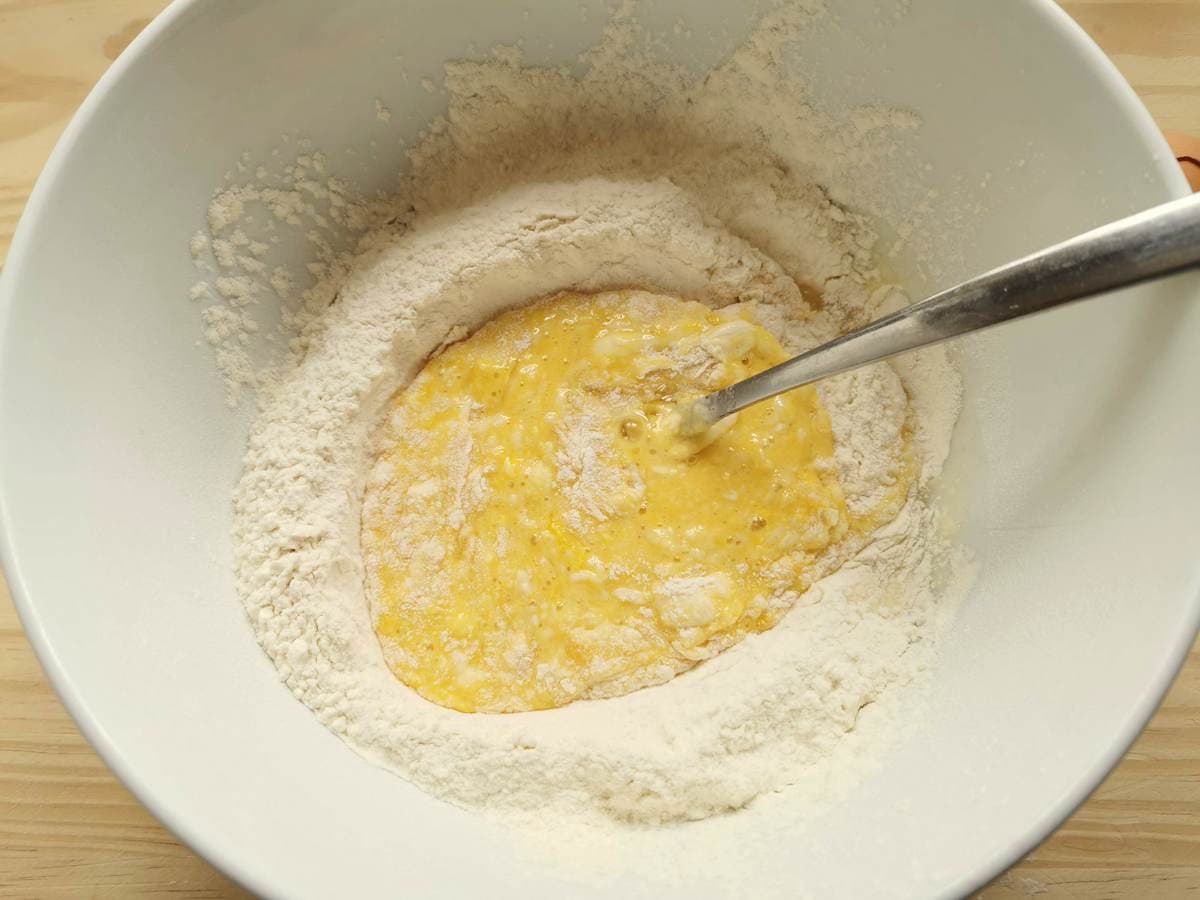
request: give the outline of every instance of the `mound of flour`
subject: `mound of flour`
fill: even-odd
[[[927,494],[947,454],[960,396],[957,374],[942,350],[845,375],[820,387],[834,426],[838,471],[851,504],[869,507],[887,488],[906,441],[918,461],[918,480],[900,514],[845,566],[813,585],[778,625],[659,687],[553,710],[501,716],[461,714],[429,704],[397,680],[388,670],[368,617],[359,544],[360,504],[370,466],[370,437],[386,399],[412,377],[428,354],[506,308],[555,292],[640,287],[716,305],[750,301],[788,349],[797,352],[906,301],[875,271],[868,221],[835,203],[801,160],[782,160],[768,135],[786,133],[831,176],[831,158],[850,171],[888,146],[883,134],[913,125],[903,114],[859,110],[850,121],[832,120],[805,104],[789,106],[778,59],[808,11],[785,6],[723,67],[699,79],[638,56],[628,20],[615,24],[582,75],[523,67],[516,53],[448,67],[450,110],[415,147],[398,195],[368,204],[322,174],[320,158],[306,157],[285,186],[242,185],[217,196],[204,244],[216,251],[218,276],[195,294],[217,296],[205,317],[228,376],[257,388],[260,409],[235,497],[236,579],[258,639],[291,690],[353,748],[440,798],[500,815],[659,823],[697,819],[739,808],[792,784],[849,784],[895,736],[891,724],[915,714],[920,682],[951,604],[944,596],[954,568]],[[308,287],[298,273],[268,271],[242,227],[248,210],[261,208],[281,223],[309,225],[316,251]],[[269,290],[288,298],[283,327],[289,350],[269,373],[253,372],[242,352],[258,298]],[[358,240],[353,252],[338,249],[322,231],[333,223]]]

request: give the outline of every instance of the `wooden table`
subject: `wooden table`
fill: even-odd
[[[0,897],[240,897],[246,895],[168,834],[115,779],[80,736],[57,701],[25,640],[3,584],[0,580]],[[980,895],[988,900],[1011,898],[1200,898],[1200,650],[1194,648],[1186,668],[1145,733],[1096,794],[1049,840]],[[0,266],[29,190],[62,128],[100,74],[165,3],[161,0],[0,0]],[[1113,57],[1164,128],[1200,134],[1200,0],[1074,0],[1064,5]]]

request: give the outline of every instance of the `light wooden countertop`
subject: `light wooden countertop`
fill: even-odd
[[[172,896],[191,898],[241,897],[246,895],[167,833],[114,778],[76,730],[49,687],[21,631],[5,587],[0,580],[0,898]],[[1200,649],[1195,647],[1183,672],[1144,734],[1093,797],[1042,846],[979,895],[990,900],[1027,897],[1107,900],[1200,897]],[[164,5],[163,0],[0,0],[0,264],[31,186],[66,121],[105,68]],[[1075,0],[1063,4],[1115,60],[1165,129],[1200,134],[1200,0]]]

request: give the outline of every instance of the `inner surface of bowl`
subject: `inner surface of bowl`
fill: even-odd
[[[248,629],[230,574],[230,503],[251,410],[229,411],[188,292],[196,276],[188,250],[213,190],[244,153],[264,159],[285,139],[357,150],[333,164],[367,191],[392,185],[407,140],[446,105],[437,89],[444,60],[523,40],[527,62],[568,64],[598,40],[608,12],[599,4],[528,3],[526,16],[491,3],[268,0],[252,5],[177,3],[121,61],[66,136],[29,207],[0,289],[0,488],[6,571],[32,639],[64,700],[111,765],[165,822],[224,869],[263,894],[318,897],[396,890],[522,897],[564,889],[567,883],[497,825],[431,798],[348,751],[282,685]],[[1190,394],[1200,377],[1195,280],[1176,278],[973,338],[964,349],[969,391],[948,489],[980,568],[935,674],[931,712],[877,774],[816,821],[776,818],[770,803],[658,839],[741,856],[744,882],[715,882],[703,866],[671,874],[610,867],[612,876],[569,886],[575,896],[739,894],[750,888],[770,896],[954,895],[976,885],[1037,840],[1097,782],[1151,712],[1196,630],[1199,513],[1185,502],[1200,486],[1190,455],[1200,436]],[[1145,113],[1098,53],[1050,3],[964,4],[921,3],[899,16],[873,2],[838,5],[837,28],[818,29],[795,63],[824,106],[876,102],[916,110],[923,124],[889,166],[898,199],[929,205],[926,241],[942,255],[937,266],[901,250],[886,263],[916,295],[1183,190]],[[641,5],[638,17],[662,38],[657,51],[699,71],[719,60],[748,32],[754,18],[725,4],[654,1]]]

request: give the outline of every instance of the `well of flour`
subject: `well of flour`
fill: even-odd
[[[366,590],[386,660],[399,678],[427,699],[462,711],[515,712],[558,707],[577,700],[618,696],[662,682],[779,621],[806,588],[852,556],[881,524],[893,520],[912,483],[907,429],[891,447],[879,480],[891,488],[859,514],[850,509],[837,471],[831,422],[813,386],[791,391],[725,419],[692,438],[680,434],[680,403],[786,361],[787,353],[757,319],[757,304],[735,303],[720,309],[634,289],[592,295],[560,294],[510,311],[430,360],[417,378],[390,401],[375,439],[380,451],[367,483],[362,514]]]
[[[563,291],[648,290],[720,308],[744,303],[789,353],[801,350],[907,301],[876,269],[869,220],[833,201],[827,188],[888,150],[890,135],[916,125],[907,114],[871,108],[835,119],[815,109],[779,61],[813,11],[796,4],[778,8],[725,64],[701,77],[646,59],[634,20],[618,14],[603,43],[583,60],[583,73],[523,67],[518,51],[500,48],[489,60],[447,66],[448,110],[412,149],[396,196],[368,203],[326,172],[321,154],[305,152],[282,180],[254,179],[218,194],[193,252],[213,257],[213,274],[192,293],[210,299],[204,323],[233,396],[244,386],[257,390],[259,411],[234,499],[237,583],[259,641],[292,691],[350,746],[438,797],[500,816],[600,822],[670,823],[742,809],[761,796],[814,780],[843,785],[895,736],[891,724],[917,715],[921,681],[952,603],[945,590],[955,567],[929,494],[948,451],[960,395],[956,371],[941,349],[842,376],[818,387],[834,438],[833,462],[849,513],[865,515],[895,490],[898,447],[912,454],[912,483],[887,521],[866,535],[850,559],[794,597],[780,622],[663,683],[608,699],[579,700],[561,708],[501,715],[462,713],[430,703],[396,678],[386,663],[366,598],[361,509],[384,405],[434,351],[508,309]],[[253,223],[308,232],[315,252],[307,273],[271,267],[268,234],[253,234]],[[263,296],[282,297],[284,351],[270,369],[254,371],[247,348],[268,329],[257,317]],[[871,748],[856,734],[869,709]]]

